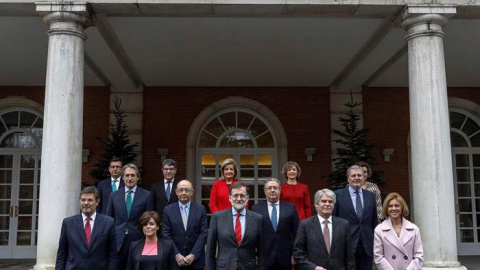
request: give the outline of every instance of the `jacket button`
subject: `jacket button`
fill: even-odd
[[[406,260],[408,260],[408,256],[405,255],[404,258]]]
[[[396,256],[394,255],[393,254],[392,259],[396,259]]]

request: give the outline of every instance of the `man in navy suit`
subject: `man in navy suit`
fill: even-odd
[[[162,221],[163,219],[163,213],[165,206],[174,203],[178,202],[178,197],[175,192],[177,187],[178,181],[175,176],[177,169],[177,164],[174,160],[170,159],[165,159],[162,163],[162,169],[164,180],[153,184],[150,191],[151,191],[155,210],[159,215]]]
[[[194,191],[192,184],[187,180],[181,180],[177,186],[176,193],[180,201],[169,205],[164,208],[162,235],[164,239],[173,240],[177,263],[182,270],[201,270],[205,265],[205,247],[208,231],[206,210],[204,206],[200,204],[191,201]]]
[[[265,253],[263,257],[264,259],[265,269],[269,270],[286,269],[291,269],[293,262],[292,254],[293,248],[293,242],[296,236],[299,220],[296,210],[294,205],[284,201],[280,201],[281,186],[279,180],[272,178],[268,178],[264,186],[264,190],[267,200],[252,206],[252,210],[263,216],[262,243],[262,249]]]
[[[376,208],[375,194],[361,188],[363,176],[363,171],[360,166],[354,165],[347,169],[347,175],[349,184],[346,188],[340,189],[335,192],[337,199],[337,203],[334,209],[333,215],[345,219],[349,222],[352,240],[352,246],[355,256],[355,261],[356,269],[367,270],[372,269],[373,259],[373,252],[374,230],[378,223]]]
[[[115,157],[110,160],[109,169],[110,177],[99,182],[97,187],[99,194],[100,201],[96,211],[104,215],[106,214],[107,205],[109,197],[112,192],[124,187],[124,184],[121,178],[123,162],[119,158]]]
[[[122,270],[126,269],[130,243],[145,238],[142,232],[138,230],[138,218],[146,211],[153,211],[153,203],[149,192],[143,188],[136,186],[140,176],[137,166],[133,164],[128,164],[123,167],[123,176],[125,187],[111,194],[107,206],[107,214],[115,219],[115,227],[117,243],[117,269]]]
[[[114,221],[111,217],[100,214],[95,211],[99,201],[99,197],[97,189],[93,185],[83,189],[80,194],[80,202],[81,214],[76,215],[63,219],[55,268],[57,270],[73,269],[100,270],[116,270],[116,239]]]

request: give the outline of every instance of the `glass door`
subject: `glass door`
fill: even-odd
[[[38,203],[40,171],[40,151],[15,149],[14,152],[6,153],[1,148],[0,153],[0,258],[35,258],[36,254],[37,229],[38,227]]]
[[[453,153],[455,188],[456,210],[458,253],[460,255],[480,255],[480,151],[471,149],[465,149],[459,150],[454,148]]]

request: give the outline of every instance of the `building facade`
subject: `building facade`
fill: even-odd
[[[279,1],[222,1],[205,3],[201,1],[118,1],[56,2],[0,1],[0,18],[6,26],[0,32],[10,38],[3,41],[0,88],[0,257],[5,258],[37,258],[35,269],[53,269],[61,219],[76,213],[81,182],[96,183],[87,175],[102,151],[98,137],[107,137],[112,100],[117,96],[121,98],[132,140],[138,142],[139,163],[145,171],[143,185],[147,188],[162,177],[160,161],[165,158],[175,159],[179,165],[178,176],[193,181],[196,191],[195,200],[207,206],[212,182],[219,177],[219,165],[224,158],[233,157],[240,165],[240,177],[251,185],[251,204],[263,200],[263,181],[268,177],[282,178],[279,170],[287,160],[296,160],[302,168],[301,182],[308,184],[311,192],[326,187],[335,146],[331,130],[339,128],[338,117],[347,111],[343,104],[351,99],[361,102],[362,125],[370,129],[368,139],[375,144],[378,164],[373,169],[383,171],[387,185],[381,188],[383,193],[397,191],[409,202],[414,222],[421,228],[425,249],[425,268],[461,269],[456,255],[480,255],[480,147],[479,79],[472,67],[480,64],[474,33],[480,28],[476,4],[457,1],[445,4],[362,1],[358,2],[310,1],[291,2]]]

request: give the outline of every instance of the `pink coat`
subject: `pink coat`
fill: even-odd
[[[398,270],[402,269],[413,270],[422,269],[423,265],[423,248],[419,228],[414,224],[404,218],[403,218],[400,236],[398,238],[393,227],[390,218],[388,218],[375,228],[374,250],[374,259],[378,269],[381,270]]]

